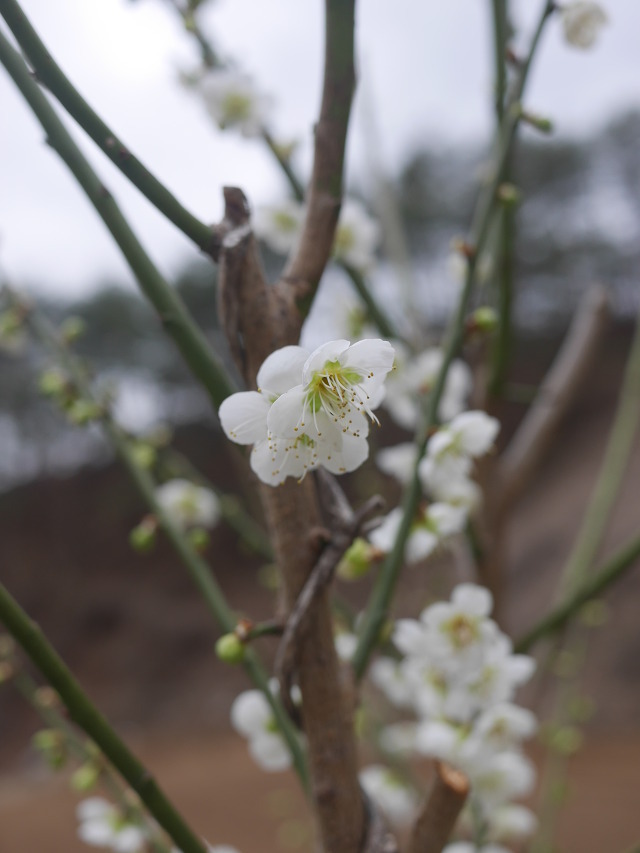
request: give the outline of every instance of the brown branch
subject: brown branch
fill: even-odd
[[[302,696],[302,723],[306,735],[312,795],[323,849],[332,853],[358,853],[362,846],[366,831],[365,813],[358,778],[356,745],[353,729],[353,701],[342,681],[342,671],[335,651],[329,595],[325,584],[314,594],[313,603],[305,617],[305,629],[295,646],[294,664]],[[255,387],[257,371],[267,355],[276,349],[297,342],[301,319],[291,291],[268,287],[263,275],[254,238],[250,230],[246,200],[239,189],[226,189],[226,217],[216,230],[219,265],[219,294],[222,320],[238,365],[249,387]],[[261,495],[272,540],[274,555],[283,577],[283,604],[286,612],[292,612],[318,560],[318,550],[308,532],[322,525],[314,481],[309,475],[301,484],[289,480],[277,487],[262,486]]]
[[[288,263],[279,286],[292,292],[303,315],[307,313],[331,252],[342,198],[342,181],[347,130],[355,82],[354,59],[354,12],[355,0],[325,0],[325,57],[323,91],[320,116],[315,128],[314,162],[311,180],[306,199],[306,214],[300,241]]]
[[[469,793],[469,782],[464,774],[446,764],[437,762],[435,778],[431,790],[413,827],[406,853],[441,853],[449,838]]]
[[[563,345],[548,373],[535,400],[497,466],[499,501],[501,509],[509,507],[527,485],[552,441],[562,420],[572,405],[579,390],[588,375],[602,340],[609,316],[607,295],[603,288],[597,286],[590,289],[582,299]]]
[[[295,719],[296,711],[291,702],[290,690],[294,668],[295,652],[307,627],[310,611],[320,592],[326,588],[333,578],[336,568],[346,551],[360,532],[367,517],[373,513],[381,511],[384,501],[378,496],[374,496],[365,502],[356,513],[350,512],[350,516],[335,526],[325,547],[304,586],[288,618],[275,660],[274,671],[280,685],[281,699],[291,714]],[[339,512],[341,517],[348,505],[341,490],[334,480],[335,486],[339,492]],[[333,480],[332,476],[323,472],[325,482]]]

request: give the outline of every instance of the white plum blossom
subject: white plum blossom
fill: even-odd
[[[268,772],[276,772],[288,769],[291,765],[291,756],[286,744],[279,731],[273,712],[265,695],[259,690],[249,690],[238,695],[231,706],[231,722],[236,731],[248,740],[249,752],[260,767]]]
[[[195,526],[211,527],[220,519],[220,508],[217,496],[209,489],[197,485],[190,481],[178,478],[166,482],[157,488],[155,494],[158,503],[176,525],[183,529]]]
[[[451,422],[436,432],[429,440],[427,448],[428,457],[436,460],[440,460],[447,457],[461,459],[468,458],[472,459],[485,455],[492,447],[499,430],[499,421],[482,411],[465,411],[453,418]]]
[[[274,251],[280,254],[286,255],[295,247],[301,232],[305,211],[304,205],[293,199],[288,199],[276,205],[258,207],[252,218],[252,226],[255,235],[262,240]]]
[[[358,639],[355,634],[347,632],[337,633],[334,639],[337,654],[340,660],[347,662],[351,661],[356,649]]]
[[[577,2],[570,2],[560,8],[565,39],[569,45],[583,49],[588,49],[594,45],[602,29],[608,22],[608,18],[605,12],[598,3],[585,0],[577,0]]]
[[[144,828],[129,821],[120,809],[103,798],[97,797],[92,797],[82,801],[77,807],[76,812],[79,823],[77,832],[80,840],[91,846],[109,848],[117,853],[139,853],[143,850],[148,839],[148,834]]]
[[[360,272],[366,272],[375,264],[375,252],[380,239],[380,229],[378,224],[367,212],[363,205],[358,200],[347,198],[343,202],[338,220],[333,248],[333,257]]]
[[[384,694],[389,701],[394,705],[401,708],[413,708],[414,694],[414,688],[407,680],[403,666],[400,662],[388,657],[380,657],[371,664],[369,674],[372,681]]]
[[[534,779],[534,768],[521,752],[521,743],[535,733],[537,726],[535,715],[511,702],[515,689],[531,677],[535,664],[530,657],[513,654],[512,644],[491,618],[492,598],[489,591],[475,584],[463,583],[454,588],[450,601],[433,603],[422,612],[419,619],[400,619],[396,623],[391,639],[403,659],[380,658],[371,668],[372,680],[396,707],[411,709],[418,720],[398,723],[383,731],[379,745],[392,753],[416,753],[447,762],[468,776],[471,789],[467,815],[473,823],[486,829],[484,850],[501,849],[491,843],[528,835],[535,822],[528,810],[512,805],[511,800],[529,793]],[[460,842],[460,850],[466,850],[465,842]]]
[[[532,836],[537,831],[538,820],[531,810],[519,804],[510,803],[501,806],[492,811],[489,817],[488,835],[491,840],[498,841],[518,841]]]
[[[443,351],[437,348],[429,348],[412,358],[407,355],[405,359],[400,359],[387,387],[387,392],[384,405],[395,422],[407,430],[413,430],[417,427],[424,404],[424,399],[434,387],[443,362]],[[459,360],[454,360],[449,367],[442,396],[438,408],[438,418],[445,423],[462,412],[472,387],[472,378],[470,370],[465,363]]]
[[[215,68],[205,72],[196,82],[196,89],[202,99],[209,114],[221,129],[237,128],[245,138],[259,136],[262,132],[272,104],[271,97],[261,94],[256,88],[250,77],[236,70],[224,68]]]
[[[372,765],[360,771],[359,778],[363,789],[379,809],[391,822],[401,825],[409,823],[415,815],[418,803],[416,792],[406,785],[397,775],[387,768],[381,765]]]
[[[403,484],[408,484],[411,480],[415,469],[417,458],[417,453],[415,444],[411,442],[404,442],[393,446],[382,448],[378,453],[376,457],[376,465],[386,474],[393,477]]]
[[[463,530],[466,522],[466,509],[444,503],[432,503],[419,513],[413,521],[405,548],[405,556],[408,563],[419,562],[432,554],[447,539]],[[369,534],[370,542],[380,550],[387,553],[393,549],[403,517],[403,510],[398,507],[386,516],[381,525]]]
[[[331,341],[310,353],[302,347],[288,346],[274,352],[265,360],[257,376],[259,390],[230,395],[220,407],[219,416],[226,435],[239,444],[254,444],[251,456],[251,467],[262,481],[275,486],[291,476],[301,480],[309,470],[322,466],[335,474],[353,471],[368,458],[368,417],[377,421],[372,411],[378,406],[384,392],[383,381],[393,365],[393,349],[388,342],[376,339],[362,341],[352,345],[347,340]]]

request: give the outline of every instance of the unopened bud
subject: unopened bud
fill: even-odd
[[[505,207],[514,207],[521,203],[521,194],[519,189],[514,184],[508,183],[503,183],[498,187],[497,194],[498,199]]]
[[[226,663],[233,665],[240,663],[244,659],[245,651],[245,646],[237,636],[233,633],[222,635],[217,641],[215,647],[216,654],[219,659]]]
[[[72,344],[82,336],[86,330],[86,324],[82,318],[75,316],[71,316],[64,320],[60,328],[60,335],[63,341],[67,344]]]
[[[466,326],[466,332],[468,337],[479,335],[485,336],[490,335],[495,331],[498,325],[498,316],[496,311],[492,308],[488,306],[481,306],[474,311],[467,321]]]
[[[68,389],[68,379],[64,373],[56,368],[52,368],[42,373],[39,379],[39,388],[42,393],[47,396],[57,397],[65,393]]]
[[[8,634],[0,635],[0,659],[7,659],[12,658],[15,653],[16,645],[13,637]]]
[[[364,539],[360,537],[355,539],[353,543],[344,554],[337,567],[337,574],[342,580],[353,581],[359,579],[368,573],[374,560],[379,553],[377,549]]]
[[[145,553],[151,550],[155,544],[157,529],[157,521],[154,516],[148,515],[131,532],[129,536],[130,545],[138,552]]]
[[[63,735],[58,731],[54,729],[46,729],[38,732],[32,737],[32,743],[35,749],[39,752],[50,767],[55,770],[62,768],[66,762],[67,758],[67,754],[65,742]]]
[[[522,121],[523,121],[542,133],[549,134],[553,132],[553,124],[550,119],[531,113],[524,111],[522,111],[520,115]]]
[[[157,457],[157,453],[155,449],[151,444],[144,442],[137,442],[132,446],[131,450],[134,460],[137,466],[147,470],[151,469],[155,463]]]
[[[189,530],[187,536],[194,550],[199,553],[204,552],[208,546],[210,541],[210,537],[208,533],[205,529],[198,527]]]
[[[59,695],[52,687],[46,686],[41,686],[35,692],[34,697],[35,701],[41,708],[48,709],[59,709],[61,706],[61,701]]]
[[[88,762],[76,770],[72,775],[70,781],[71,787],[76,791],[81,792],[85,792],[89,791],[95,787],[99,780],[100,774],[100,767],[94,762]]]
[[[67,407],[66,412],[68,418],[74,425],[82,426],[101,418],[104,414],[103,410],[98,404],[93,401],[79,398],[75,400]]]
[[[551,737],[550,745],[553,750],[562,755],[567,757],[575,754],[581,748],[583,741],[583,736],[581,732],[577,727],[569,725],[558,727]]]

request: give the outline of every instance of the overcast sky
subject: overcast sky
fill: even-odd
[[[280,177],[260,142],[243,140],[234,133],[221,134],[208,120],[201,105],[177,83],[179,71],[194,68],[198,53],[164,0],[22,0],[23,8],[71,80],[128,145],[196,215],[210,222],[220,218],[222,185],[241,184],[254,204],[278,199],[285,188]],[[360,82],[349,141],[348,175],[364,176],[373,144],[365,129],[363,104],[372,109],[377,127],[374,150],[390,173],[396,173],[409,153],[426,144],[453,145],[486,138],[491,126],[492,66],[488,0],[360,0],[357,39]],[[43,134],[6,74],[0,67],[0,265],[12,281],[72,295],[87,293],[107,276],[131,284],[131,276],[105,229],[58,157],[43,144]],[[307,141],[300,154],[300,165],[308,164],[310,130],[318,109],[322,66],[322,0],[213,0],[202,17],[221,54],[235,59],[278,99],[274,125],[277,134]],[[640,2],[636,0],[603,0],[611,21],[596,48],[585,53],[565,46],[557,20],[549,24],[525,101],[532,110],[552,116],[559,134],[579,134],[597,129],[620,110],[640,105]],[[151,255],[169,276],[194,252],[187,240],[158,214],[75,127],[76,138],[120,202]],[[543,0],[512,0],[523,43]]]

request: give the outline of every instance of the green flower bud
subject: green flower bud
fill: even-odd
[[[553,124],[551,120],[547,118],[523,111],[521,114],[521,119],[542,133],[549,134],[553,132]]]
[[[9,681],[13,676],[15,672],[13,664],[6,660],[4,661],[0,661],[0,685],[4,683]]]
[[[210,537],[207,531],[202,528],[197,527],[189,530],[187,535],[190,542],[195,551],[202,553],[208,546],[210,541]]]
[[[83,336],[86,330],[86,324],[82,318],[75,316],[71,316],[64,320],[60,328],[60,335],[63,341],[67,344],[72,344],[82,336]]]
[[[39,386],[40,390],[45,396],[58,397],[64,394],[68,388],[68,379],[64,373],[56,368],[52,368],[42,373],[39,379]]]
[[[337,567],[337,575],[342,579],[348,581],[353,581],[362,577],[368,573],[371,567],[376,550],[371,544],[361,537],[355,539],[351,546],[346,551],[339,563]]]
[[[217,641],[215,647],[216,654],[219,659],[226,663],[233,665],[241,663],[244,658],[245,652],[245,646],[237,636],[233,633],[222,635]]]
[[[480,333],[484,335],[492,334],[496,329],[498,325],[498,316],[496,311],[492,308],[488,306],[480,306],[472,313],[467,322],[467,331],[471,333]]]
[[[130,545],[137,551],[141,553],[147,553],[154,547],[156,539],[157,522],[154,516],[146,516],[139,525],[132,530],[129,536]]]
[[[94,762],[88,762],[83,765],[72,774],[70,782],[71,786],[75,791],[82,792],[90,791],[98,783],[100,775],[100,767]]]
[[[45,761],[52,769],[57,770],[63,767],[67,759],[67,754],[65,741],[62,733],[54,729],[45,729],[36,733],[32,739],[32,743],[35,749],[42,754]]]
[[[504,206],[509,207],[517,206],[521,201],[521,194],[518,188],[514,185],[510,183],[503,183],[498,187],[497,194],[497,198]]]
[[[609,607],[605,601],[597,599],[585,603],[579,612],[579,619],[584,625],[590,628],[595,628],[603,626],[609,620]]]
[[[69,420],[75,425],[82,426],[100,418],[103,414],[102,408],[96,403],[92,401],[79,398],[71,402],[66,409],[66,413]]]
[[[131,449],[132,455],[137,466],[148,470],[152,468],[155,463],[157,457],[157,453],[155,449],[152,445],[145,442],[136,442]]]
[[[568,725],[558,727],[552,735],[550,741],[550,747],[556,752],[564,756],[568,757],[575,754],[581,747],[583,742],[583,737],[582,733],[577,727]]]
[[[8,309],[0,314],[0,340],[9,340],[15,337],[21,330],[23,322],[23,317],[21,313],[14,309]]]

